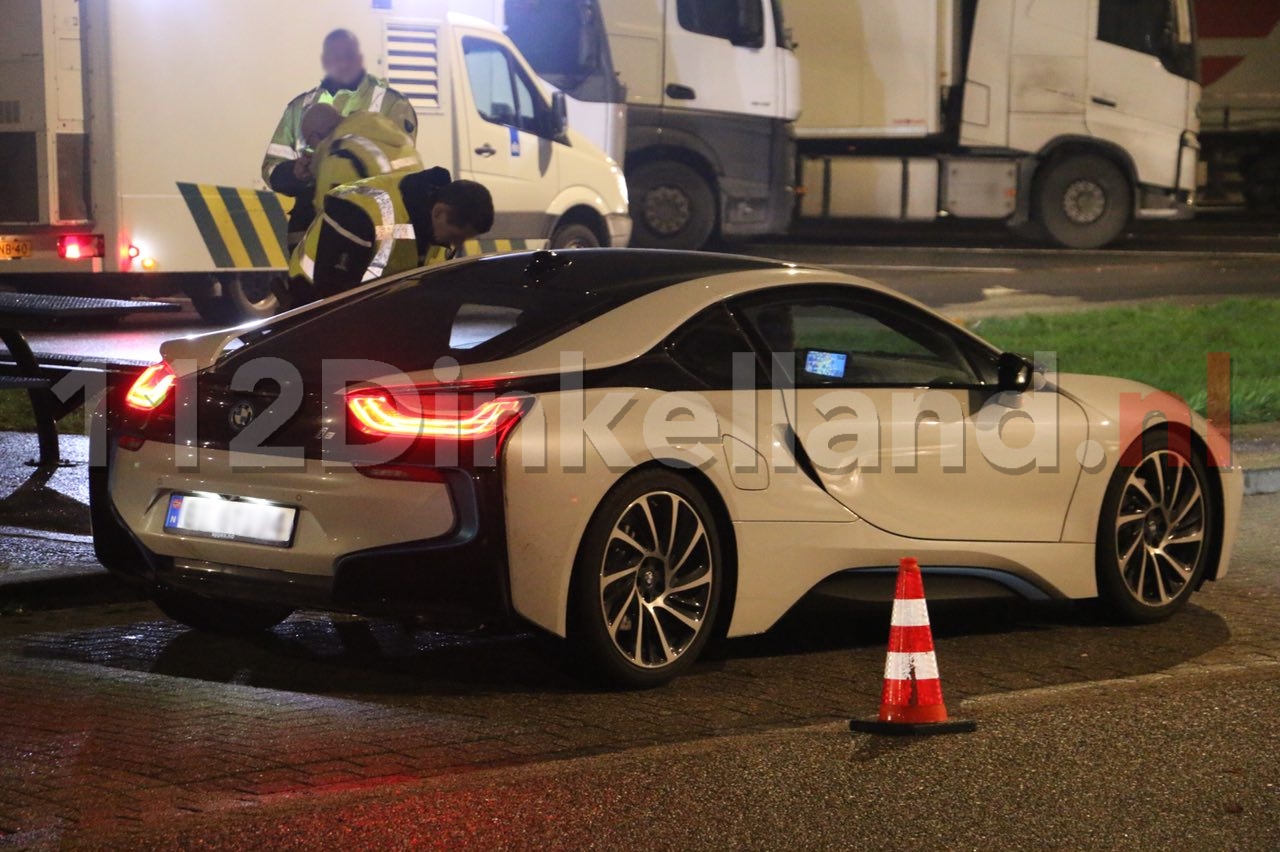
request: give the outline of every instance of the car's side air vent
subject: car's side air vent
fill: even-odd
[[[0,100],[0,124],[16,124],[21,122],[21,116],[20,101],[16,100]]]
[[[432,111],[440,109],[438,62],[438,30],[435,26],[403,23],[387,23],[384,33],[384,45],[387,64],[387,74],[390,85],[408,97],[415,109]]]

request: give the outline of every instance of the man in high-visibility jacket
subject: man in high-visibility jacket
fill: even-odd
[[[313,198],[315,177],[311,170],[312,156],[301,130],[302,118],[308,107],[318,103],[329,104],[345,117],[362,111],[381,114],[415,140],[418,127],[418,118],[412,105],[404,95],[390,87],[387,82],[366,73],[357,37],[347,29],[330,32],[324,39],[321,60],[325,75],[320,85],[294,98],[287,106],[268,146],[262,165],[262,177],[272,190],[296,199],[289,221],[288,233],[290,249],[294,246],[315,216]]]
[[[493,200],[486,186],[470,180],[451,181],[447,170],[437,167],[420,172],[396,172],[336,187],[325,196],[322,212],[290,259],[290,294],[293,305],[337,294],[367,281],[452,259],[465,242],[491,230],[494,220]]]
[[[367,178],[398,171],[419,171],[424,167],[413,139],[380,113],[360,112],[344,118],[330,105],[318,104],[309,108],[302,120],[303,134],[314,149],[311,170],[315,177],[314,207],[319,210],[327,193],[336,187]]]

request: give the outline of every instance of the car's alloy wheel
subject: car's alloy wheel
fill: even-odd
[[[1118,469],[1114,477],[1103,509],[1098,546],[1100,593],[1114,612],[1130,620],[1147,621],[1163,618],[1182,607],[1201,580],[1211,553],[1216,508],[1204,464],[1199,458],[1170,448],[1166,433],[1155,433],[1144,448],[1138,464]]]
[[[651,471],[629,478],[603,501],[584,540],[575,576],[576,636],[596,669],[610,680],[631,686],[649,686],[664,682],[689,666],[704,646],[712,630],[723,583],[722,555],[714,516],[702,495],[683,478],[663,471]]]

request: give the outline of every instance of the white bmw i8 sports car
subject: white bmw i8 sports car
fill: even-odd
[[[267,630],[299,608],[410,618],[435,625],[534,628],[566,639],[602,674],[627,686],[660,684],[690,666],[713,635],[739,636],[765,631],[807,594],[859,598],[884,595],[900,556],[919,557],[931,595],[1103,600],[1120,617],[1147,622],[1176,612],[1200,585],[1225,573],[1242,500],[1243,480],[1218,432],[1175,399],[1128,380],[1063,374],[1006,352],[882,286],[827,270],[743,257],[614,249],[517,254],[460,261],[378,282],[258,324],[170,342],[109,413],[110,465],[91,474],[96,548],[104,565],[146,591],[167,614],[195,628],[229,631]]]

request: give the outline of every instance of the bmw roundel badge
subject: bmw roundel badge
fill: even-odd
[[[229,413],[229,422],[233,431],[238,432],[244,429],[253,419],[256,413],[252,402],[245,400],[241,400],[232,406]]]

